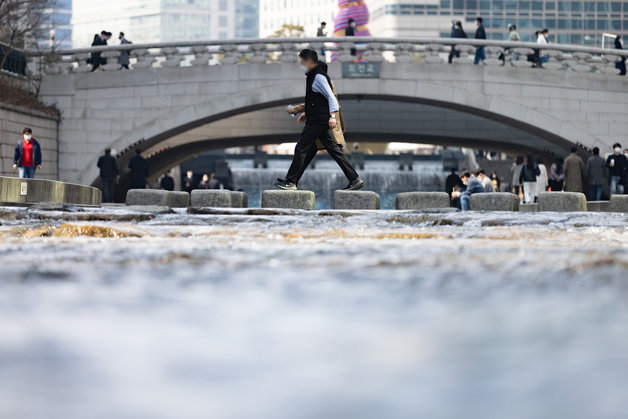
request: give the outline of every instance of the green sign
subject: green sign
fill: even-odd
[[[342,74],[343,78],[379,78],[380,70],[380,63],[342,63]]]

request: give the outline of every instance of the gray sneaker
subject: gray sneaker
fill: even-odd
[[[361,189],[364,185],[364,181],[362,179],[358,177],[358,178],[348,184],[349,185],[343,189],[347,190],[357,190]]]

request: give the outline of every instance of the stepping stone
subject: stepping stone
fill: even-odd
[[[504,192],[490,192],[486,193],[478,193],[471,195],[470,202],[470,209],[474,211],[519,211],[519,199],[515,194]]]
[[[196,189],[191,191],[191,206],[195,208],[211,207],[216,208],[232,207],[232,193],[228,190],[214,190]]]
[[[519,212],[538,212],[538,204],[534,203],[529,203],[525,204],[519,204]]]
[[[231,206],[234,208],[248,208],[248,197],[246,193],[241,191],[232,191],[231,194]]]
[[[189,204],[189,194],[186,192],[176,192],[153,189],[131,189],[127,191],[126,202],[126,206],[145,206],[178,207],[187,207]]]
[[[585,195],[583,193],[573,192],[542,192],[538,199],[539,212],[549,211],[552,212],[570,212],[587,211],[587,203]]]
[[[587,204],[587,211],[590,212],[610,212],[610,201],[588,201]]]
[[[380,210],[380,197],[377,193],[370,191],[359,191],[337,190],[334,193],[334,209],[361,210]]]
[[[262,208],[281,208],[290,209],[313,210],[315,207],[315,195],[313,191],[299,190],[292,190],[288,191],[284,190],[267,190],[262,192]]]
[[[610,201],[610,211],[615,212],[628,213],[628,195],[618,195],[616,194],[611,196]]]
[[[448,194],[444,192],[404,192],[406,193],[401,193],[396,196],[396,208],[399,210],[420,210],[425,209],[446,208],[450,208],[450,199]]]

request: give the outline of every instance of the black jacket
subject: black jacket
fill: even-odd
[[[323,94],[313,91],[312,86],[317,75],[323,75],[331,87],[331,80],[325,71],[327,67],[319,65],[306,74],[306,84],[305,111],[307,124],[311,125],[328,124],[330,116],[329,107],[329,103],[327,99]]]
[[[33,162],[35,167],[41,165],[42,161],[41,147],[38,141],[32,138],[33,146]],[[21,139],[17,144],[15,148],[14,155],[14,163],[20,167],[22,166],[23,142],[25,140]]]
[[[162,189],[169,191],[174,191],[174,179],[170,176],[164,176],[161,180],[160,185]]]
[[[612,154],[606,159],[606,165],[609,169],[609,176],[620,176],[624,181],[628,175],[628,161],[623,154],[616,155]],[[613,158],[614,162],[614,167],[610,168],[610,162]]]
[[[119,174],[118,168],[116,160],[113,156],[105,154],[99,158],[97,165],[100,169],[100,177],[114,177]]]
[[[486,35],[485,30],[483,25],[481,25],[476,29],[475,38],[476,39],[486,39]]]
[[[146,179],[148,175],[148,164],[146,159],[138,155],[134,156],[129,162],[130,174],[131,189],[142,189],[146,188]]]
[[[531,169],[529,168],[527,164],[524,164],[521,171],[520,178],[520,184],[523,184],[523,182],[536,182],[536,178],[539,174],[540,176],[540,170],[539,168],[535,163],[533,168]]]

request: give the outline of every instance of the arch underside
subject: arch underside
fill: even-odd
[[[372,94],[346,94],[340,96],[348,127],[345,139],[350,142],[401,142],[465,147],[517,153],[531,152],[549,154],[562,154],[574,144],[564,138],[533,125],[477,107],[457,103],[407,96]],[[167,169],[208,150],[243,146],[273,144],[297,141],[300,128],[285,112],[286,103],[299,103],[300,98],[292,97],[259,103],[196,119],[163,131],[137,144],[133,144],[118,153],[119,166],[126,167],[136,145],[146,151],[151,169],[151,182]],[[98,185],[98,178],[92,184]]]

